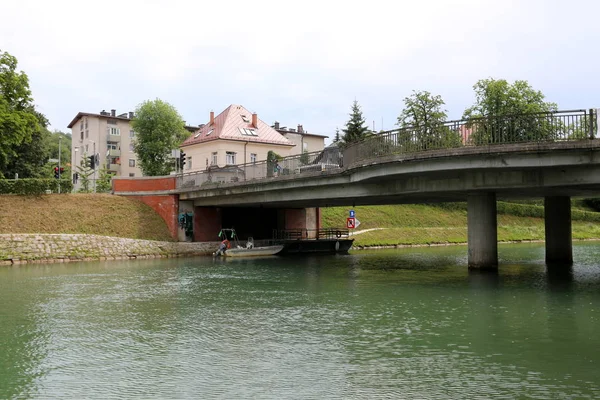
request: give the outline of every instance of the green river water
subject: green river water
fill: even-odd
[[[574,245],[575,267],[546,272],[543,244],[500,245],[501,265],[497,274],[470,273],[466,267],[466,247],[362,251],[343,256],[222,260],[210,258],[196,258],[17,266],[0,268],[0,398],[48,399],[119,398],[161,399],[180,398],[203,399],[365,399],[550,398],[571,399],[600,398],[600,242]]]

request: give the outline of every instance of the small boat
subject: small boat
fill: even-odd
[[[232,248],[225,251],[223,255],[225,257],[243,257],[264,256],[268,256],[275,255],[282,251],[284,246],[282,245],[276,245],[272,246],[268,246],[247,248]]]
[[[285,246],[282,245],[277,245],[261,246],[255,247],[253,237],[248,237],[245,247],[241,246],[236,233],[234,229],[221,229],[218,236],[223,239],[222,243],[217,251],[213,253],[213,256],[234,257],[245,257],[268,256],[275,255],[281,252]]]

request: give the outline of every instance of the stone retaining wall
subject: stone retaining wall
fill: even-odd
[[[165,242],[122,238],[82,234],[0,234],[0,265],[8,265],[33,262],[42,263],[96,260],[109,260],[124,259],[210,255],[218,246],[218,242],[211,243],[203,242],[186,243],[182,242]]]

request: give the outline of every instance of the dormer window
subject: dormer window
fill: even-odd
[[[241,128],[240,126],[239,130],[242,135],[247,136],[258,136],[256,129],[246,128]]]

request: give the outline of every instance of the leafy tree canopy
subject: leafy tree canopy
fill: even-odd
[[[556,103],[546,102],[543,93],[532,88],[527,81],[518,80],[511,84],[505,80],[489,79],[479,80],[474,86],[476,100],[474,105],[465,110],[463,117],[468,119],[482,117],[486,119],[473,121],[468,128],[472,131],[469,140],[476,144],[499,143],[511,143],[527,141],[548,140],[555,138],[563,128],[558,124],[554,124],[545,118],[531,114],[557,111]]]
[[[402,151],[408,152],[443,148],[458,147],[461,143],[460,136],[457,131],[452,130],[444,124],[448,120],[447,111],[443,107],[445,103],[440,95],[433,95],[427,91],[413,91],[412,95],[409,96],[404,99],[405,106],[400,115],[397,123],[401,129],[398,135],[398,143]]]
[[[140,167],[145,176],[156,176],[167,175],[174,170],[174,162],[171,156],[171,151],[178,148],[188,134],[184,127],[184,121],[174,107],[167,102],[158,99],[150,101],[145,101],[137,107],[132,125],[137,134],[134,148],[137,155]]]
[[[526,80],[518,80],[511,84],[507,81],[503,79],[497,80],[490,78],[479,80],[473,87],[476,99],[474,105],[466,109],[462,117],[465,118],[525,114],[543,112],[548,112],[557,110],[557,104],[544,101],[545,97],[541,91],[534,90]]]
[[[366,125],[365,117],[364,119],[360,106],[356,100],[353,103],[350,115],[350,118],[346,124],[344,129],[342,129],[343,135],[341,140],[343,144],[347,145],[353,143],[361,141],[372,134]]]
[[[17,72],[17,59],[8,53],[0,51],[0,177],[6,176],[11,177],[15,172],[32,170],[28,167],[23,169],[18,160],[22,146],[35,141],[43,141],[45,136],[41,130],[47,126],[48,122],[43,115],[35,111],[32,98],[27,75],[23,72]],[[25,177],[32,176],[29,172],[25,172]],[[33,155],[39,157],[37,148]],[[23,160],[27,155],[23,154]]]
[[[404,101],[405,106],[398,118],[398,125],[402,128],[410,126],[424,126],[428,127],[440,124],[448,120],[447,110],[443,109],[445,103],[440,95],[433,95],[427,91],[413,91],[412,95],[405,98]]]

